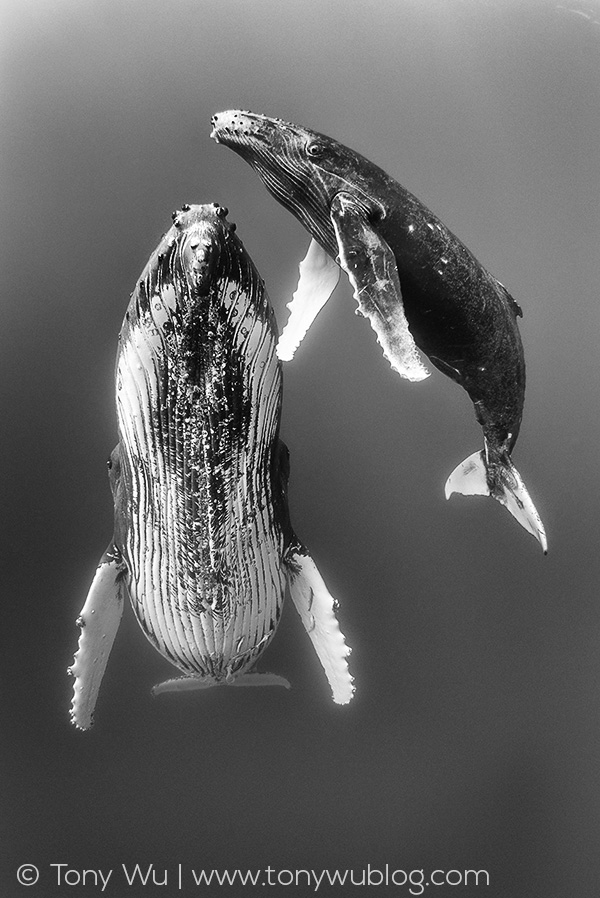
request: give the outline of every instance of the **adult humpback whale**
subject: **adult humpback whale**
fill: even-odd
[[[300,266],[300,282],[289,307],[291,314],[278,346],[279,358],[290,359],[310,325],[336,285],[341,265],[352,283],[360,312],[368,318],[390,363],[404,377],[417,382],[429,374],[418,356],[421,349],[438,369],[461,385],[469,394],[484,435],[484,450],[471,455],[455,469],[446,482],[446,494],[489,495],[499,501],[547,549],[544,527],[511,456],[519,432],[525,394],[525,367],[523,349],[516,319],[522,310],[501,283],[492,277],[455,235],[419,200],[372,162],[327,136],[281,120],[236,109],[214,115],[212,138],[234,150],[255,169],[272,195],[299,219],[313,237],[307,256]]]
[[[151,255],[129,303],[120,335],[116,369],[119,442],[108,465],[115,510],[114,536],[100,563],[78,622],[82,630],[71,673],[75,678],[71,718],[80,729],[89,729],[102,677],[121,617],[125,595],[129,595],[136,617],[149,641],[185,675],[157,686],[155,692],[193,689],[216,685],[290,685],[281,677],[253,672],[254,665],[275,633],[287,585],[331,685],[334,701],[346,704],[354,691],[346,660],[349,651],[335,617],[335,605],[308,551],[293,533],[287,503],[288,450],[278,437],[282,399],[281,365],[276,356],[277,328],[263,282],[226,216],[227,210],[216,205],[185,206],[173,215],[174,224]]]

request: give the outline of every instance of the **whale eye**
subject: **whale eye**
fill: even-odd
[[[313,158],[322,156],[325,151],[325,147],[321,144],[317,142],[314,142],[307,145],[306,150],[307,154]]]

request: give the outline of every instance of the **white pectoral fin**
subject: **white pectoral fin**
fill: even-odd
[[[290,361],[318,313],[330,297],[339,279],[340,269],[315,239],[312,239],[306,256],[299,266],[300,276],[298,286],[288,307],[290,314],[277,346],[277,356],[284,361]]]
[[[349,194],[340,193],[333,200],[330,213],[338,244],[340,265],[347,274],[353,288],[359,311],[369,320],[385,356],[393,368],[403,377],[414,382],[422,380],[430,375],[423,363],[406,319],[395,256],[387,243],[378,233],[368,219],[362,206],[353,200]]]
[[[448,478],[445,488],[445,494],[447,499],[453,494],[491,496],[503,505],[525,530],[533,535],[539,542],[544,552],[547,553],[547,540],[544,525],[519,472],[508,457],[496,462],[488,468],[484,451],[474,453],[458,465]]]
[[[94,708],[111,649],[121,620],[126,588],[123,579],[125,564],[113,556],[110,549],[104,553],[97,569],[86,600],[77,622],[81,628],[77,652],[69,671],[75,678],[71,712],[71,719],[74,725],[83,730],[89,729],[92,725]]]
[[[336,602],[329,592],[312,558],[304,550],[292,553],[289,559],[289,570],[288,581],[291,597],[311,640],[331,686],[334,703],[345,704],[351,700],[354,692],[353,679],[348,670],[347,657],[350,653],[350,648],[346,645],[345,638],[340,629],[335,613]]]

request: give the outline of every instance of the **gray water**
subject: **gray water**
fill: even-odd
[[[315,886],[287,884],[296,870],[384,870],[486,870],[490,885],[397,886],[320,886],[317,894],[417,894],[514,898],[595,896],[600,882],[600,652],[598,402],[600,179],[600,3],[465,0],[353,2],[134,0],[88,2],[12,0],[1,11],[0,142],[2,318],[0,359],[2,570],[2,895],[100,895],[89,870],[114,871],[103,894],[116,897],[177,894],[180,863],[183,895],[253,894],[253,887],[196,887],[193,870],[273,868],[266,895],[309,895]],[[514,459],[548,528],[549,556],[496,503],[478,498],[444,500],[443,485],[453,467],[482,444],[467,394],[439,373],[413,386],[393,374],[365,321],[357,317],[345,277],[285,372],[284,436],[292,456],[292,518],[339,603],[358,691],[349,707],[335,707],[307,636],[290,605],[260,666],[290,679],[293,691],[224,689],[151,699],[150,686],[172,673],[126,612],[108,667],[91,733],[68,726],[71,680],[65,675],[78,639],[75,620],[113,526],[105,462],[116,440],[113,370],[117,333],[135,280],[178,205],[219,200],[265,279],[281,326],[309,237],[235,154],[209,140],[211,113],[233,107],[249,108],[322,130],[378,163],[433,209],[522,304],[528,382],[525,415]],[[155,866],[156,883],[128,885],[125,876],[136,864]],[[16,882],[17,867],[29,863],[39,867],[40,881],[27,891]]]

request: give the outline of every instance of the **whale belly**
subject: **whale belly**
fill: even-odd
[[[122,473],[127,498],[122,552],[128,568],[126,580],[134,612],[151,643],[184,673],[219,680],[250,668],[274,634],[284,597],[283,536],[274,511],[272,472],[281,404],[281,373],[276,357],[273,320],[259,279],[250,272],[214,272],[204,295],[196,295],[184,264],[182,277],[172,276],[172,264],[153,260],[133,296],[122,332],[117,367],[117,403]]]

